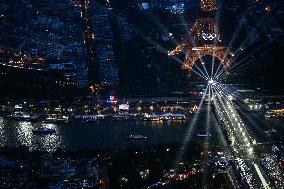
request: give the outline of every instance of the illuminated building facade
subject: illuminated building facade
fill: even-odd
[[[201,4],[200,4],[202,12],[203,11],[211,11],[216,10],[216,0],[201,0]]]

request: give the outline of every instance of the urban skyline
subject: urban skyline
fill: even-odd
[[[1,0],[0,6],[0,188],[55,189],[83,188],[106,189],[181,189],[185,188],[242,189],[284,189],[284,120],[283,54],[284,44],[284,3],[277,0],[9,0]]]

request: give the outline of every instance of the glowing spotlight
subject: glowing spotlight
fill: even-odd
[[[211,80],[208,80],[208,84],[211,85],[215,84],[215,81],[213,79],[209,79]]]

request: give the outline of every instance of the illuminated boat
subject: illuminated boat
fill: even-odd
[[[39,116],[35,114],[29,114],[21,112],[14,112],[6,117],[9,118],[7,119],[22,121],[37,121],[39,118]]]
[[[100,120],[105,119],[105,116],[100,114],[92,114],[90,115],[76,115],[74,116],[74,120],[79,121],[84,121],[88,122]]]
[[[200,133],[196,135],[199,137],[211,137],[211,134],[207,132],[208,133]]]
[[[143,139],[147,139],[148,137],[147,136],[139,135],[131,135],[127,138],[130,139],[136,139],[134,140]]]
[[[265,118],[265,119],[280,118],[284,118],[284,109],[276,109],[274,110],[270,110],[266,112],[264,116]]]
[[[56,130],[52,128],[43,127],[39,127],[37,128],[33,130],[32,129],[33,134],[52,134],[56,132]]]
[[[69,117],[68,115],[58,114],[51,114],[46,118],[45,122],[48,123],[68,123],[66,122],[70,121]]]
[[[147,114],[145,115],[141,118],[145,121],[153,121],[168,120],[185,120],[186,118],[187,117],[183,114],[176,114],[172,113],[169,113],[165,114],[158,115],[154,114],[151,115]]]

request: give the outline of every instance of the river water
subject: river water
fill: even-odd
[[[39,123],[33,123],[25,121],[13,121],[0,118],[0,146],[18,146],[23,145],[29,147],[30,150],[39,150],[52,151],[60,147],[66,149],[119,149],[135,145],[146,146],[150,146],[159,144],[179,141],[182,139],[187,128],[188,122],[184,121],[168,122],[144,123],[142,122],[122,120],[123,121],[103,120],[96,122],[83,123],[79,122],[56,124],[46,124],[45,126],[56,130],[56,134],[42,135],[37,135],[33,134],[32,130],[40,125]],[[140,135],[147,136],[149,139],[134,140],[130,140],[127,138],[131,135]]]
[[[132,146],[148,147],[166,143],[176,142],[181,143],[192,126],[190,123],[191,122],[191,118],[185,121],[163,122],[140,122],[133,120],[121,120],[117,121],[113,120],[102,120],[95,122],[90,122],[86,123],[82,122],[74,122],[59,124],[47,124],[46,127],[54,128],[56,132],[55,134],[47,135],[37,135],[33,134],[32,130],[41,125],[38,123],[34,123],[23,121],[12,121],[0,117],[0,146],[18,146],[23,145],[29,147],[30,150],[38,150],[53,151],[58,148],[70,149],[74,150],[79,149],[121,149]],[[210,115],[209,130],[210,136],[209,143],[220,146],[224,145],[221,140],[219,125],[213,115]],[[204,112],[199,114],[198,118],[196,122],[192,136],[192,140],[204,140],[203,138],[197,137],[197,134],[204,133],[206,132],[206,115]],[[269,128],[276,129],[278,134],[284,134],[284,120],[266,120],[258,118],[263,125],[267,125],[267,129]],[[148,137],[148,139],[134,140],[130,140],[127,138],[131,135],[142,135]],[[254,135],[263,135],[263,129]],[[261,127],[258,123],[256,126]]]

